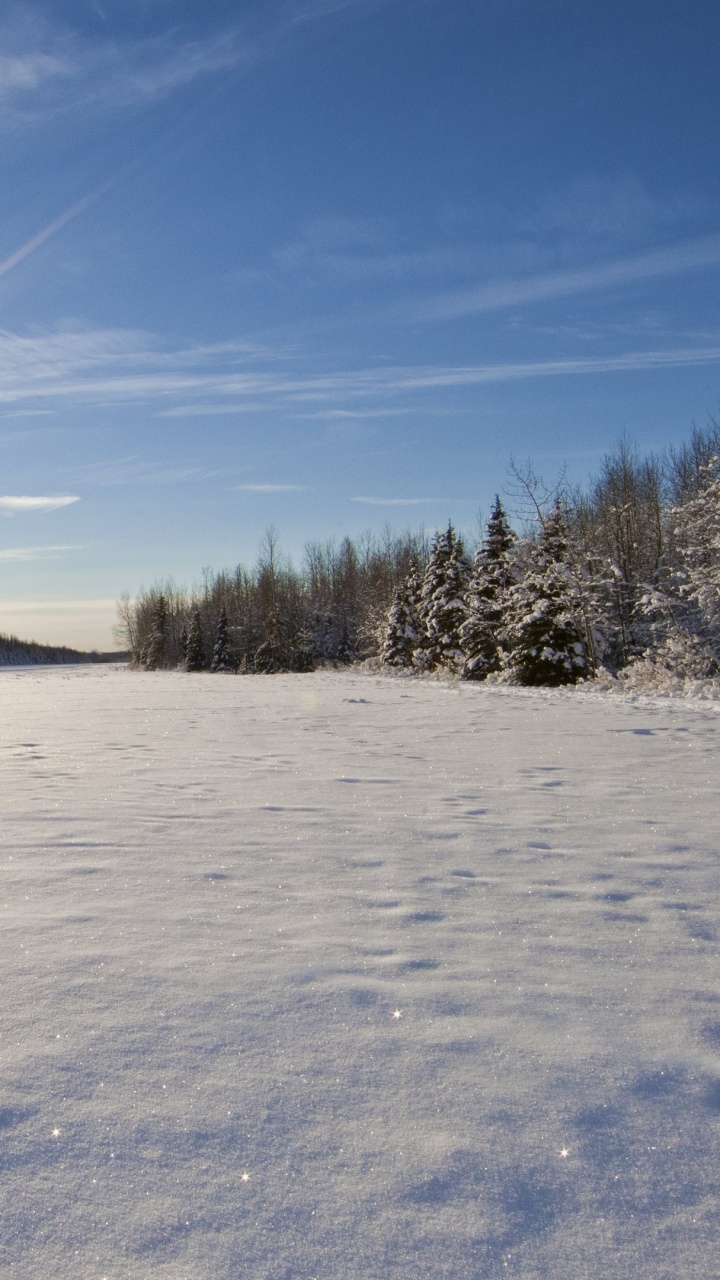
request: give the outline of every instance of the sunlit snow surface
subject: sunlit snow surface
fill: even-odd
[[[520,691],[355,674],[241,678],[66,668],[0,672],[2,991],[0,1130],[0,1276],[18,1280],[487,1280],[506,1275],[528,1280],[712,1280],[720,1275],[720,1055],[718,703]]]

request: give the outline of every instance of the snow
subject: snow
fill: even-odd
[[[720,1163],[720,969],[717,964],[719,703],[679,698],[622,697],[576,690],[529,691],[360,673],[235,677],[80,667],[0,671],[2,1006],[0,1125],[3,1280],[411,1280],[550,1280],[711,1280],[718,1277],[717,1169]]]

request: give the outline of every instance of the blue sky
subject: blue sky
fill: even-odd
[[[114,598],[167,575],[190,584],[203,570],[253,561],[261,535],[271,522],[296,561],[306,541],[390,525],[433,528],[449,519],[470,531],[504,485],[511,454],[554,480],[564,463],[571,480],[584,481],[625,431],[643,452],[679,442],[718,409],[720,382],[719,6],[699,0],[237,0],[67,0],[2,6],[0,49],[0,629],[49,640],[109,648]]]

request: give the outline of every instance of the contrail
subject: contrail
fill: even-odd
[[[65,211],[60,216],[29,240],[0,264],[0,276],[4,276],[17,265],[42,245],[56,233],[82,213],[112,186],[117,179],[113,178],[103,184]]]

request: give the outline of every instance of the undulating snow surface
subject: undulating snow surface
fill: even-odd
[[[0,1131],[0,1274],[4,1280],[489,1280],[506,1275],[528,1280],[713,1280],[720,1275],[720,969],[718,965],[718,704],[659,698],[634,701],[570,692],[523,692],[360,674],[254,677],[130,673],[95,667],[0,672],[2,991]]]

